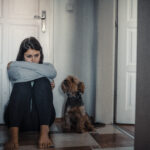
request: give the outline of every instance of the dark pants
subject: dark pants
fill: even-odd
[[[18,127],[22,131],[29,131],[38,130],[40,129],[40,125],[50,125],[54,122],[55,118],[55,110],[53,104],[53,98],[52,89],[49,80],[45,77],[38,79],[34,80],[34,84],[32,88],[31,83],[31,81],[29,82],[15,83],[13,87],[10,99],[4,113],[4,118],[5,122],[8,127]]]

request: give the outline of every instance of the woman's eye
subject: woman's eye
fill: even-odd
[[[32,55],[28,55],[25,57],[29,58],[32,58]]]
[[[35,57],[39,57],[39,54],[36,54]]]

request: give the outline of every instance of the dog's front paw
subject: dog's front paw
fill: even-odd
[[[88,127],[88,131],[95,131],[95,129],[93,125],[89,125]]]

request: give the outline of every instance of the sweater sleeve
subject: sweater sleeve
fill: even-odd
[[[13,83],[25,82],[35,80],[33,79],[37,79],[41,77],[41,75],[31,70],[26,69],[17,67],[12,66],[14,67],[11,66],[8,70],[8,74],[9,80]]]
[[[43,76],[48,77],[48,78],[53,79],[55,78],[57,74],[56,70],[52,64],[50,63],[45,63],[41,64],[33,63],[22,61],[15,61],[11,63],[10,66],[11,67],[17,67],[26,69],[31,70]]]

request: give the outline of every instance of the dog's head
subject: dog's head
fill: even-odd
[[[69,76],[62,82],[61,87],[64,93],[73,95],[77,93],[77,92],[81,93],[85,93],[84,92],[85,87],[83,82],[82,82],[77,78],[73,76]]]

